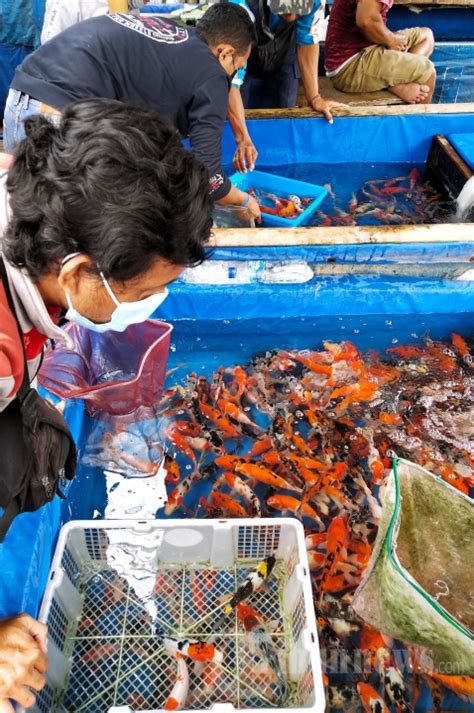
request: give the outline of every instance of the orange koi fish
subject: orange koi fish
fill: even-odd
[[[253,463],[240,463],[235,466],[235,470],[240,474],[271,486],[278,490],[288,490],[301,493],[302,489],[291,484],[282,477],[276,474],[261,464]]]
[[[183,434],[171,423],[165,427],[164,432],[165,437],[167,438],[176,449],[184,455],[196,465],[196,457],[193,451],[187,442]]]
[[[360,381],[353,384],[346,385],[333,390],[330,395],[329,400],[332,400],[344,396],[343,400],[338,404],[334,410],[337,413],[339,413],[352,403],[371,401],[377,392],[379,386],[375,382],[365,381]]]
[[[210,496],[215,505],[220,508],[230,517],[234,517],[245,518],[249,517],[249,513],[235,500],[230,496],[219,491],[212,491]]]
[[[222,476],[232,491],[241,496],[249,505],[252,509],[253,516],[260,516],[261,512],[260,502],[258,497],[248,485],[238,476],[234,473],[230,472],[225,472]]]
[[[230,469],[236,468],[236,466],[241,464],[250,462],[248,458],[244,456],[237,456],[227,454],[217,457],[214,461],[215,465],[216,465],[227,470]]]
[[[307,554],[308,554],[308,562],[310,571],[314,571],[319,569],[323,566],[325,559],[325,554],[321,553],[314,550],[309,550]]]
[[[332,376],[332,367],[327,364],[321,364],[313,358],[305,356],[297,352],[283,352],[283,355],[290,359],[295,360],[301,363],[305,366],[311,371],[318,374],[323,374],[328,376]]]
[[[292,512],[297,514],[300,513],[314,520],[320,525],[321,529],[323,528],[323,524],[316,510],[307,503],[303,502],[292,496],[279,494],[268,497],[266,503],[275,510]]]
[[[316,459],[312,457],[305,456],[301,456],[288,451],[285,455],[285,457],[294,462],[298,467],[302,467],[306,469],[312,469],[320,472],[324,472],[328,470],[328,466]]]
[[[453,691],[464,700],[474,705],[474,678],[466,675],[448,675],[431,671],[425,673],[431,678]]]
[[[365,713],[390,713],[390,711],[383,699],[373,687],[362,681],[357,684],[357,687]]]
[[[177,483],[181,478],[181,474],[179,466],[177,462],[167,453],[165,453],[164,457],[163,468],[166,470],[165,483]]]
[[[274,447],[273,440],[271,436],[265,436],[260,438],[255,441],[251,450],[249,454],[251,456],[258,456]]]
[[[240,423],[246,424],[255,430],[260,432],[264,430],[251,420],[236,404],[231,401],[228,401],[224,399],[218,399],[217,403],[222,412],[226,415]]]
[[[184,479],[172,492],[168,494],[168,500],[164,508],[164,513],[167,517],[174,513],[176,509],[182,505],[185,497],[189,492],[197,477],[194,474]]]
[[[451,485],[466,495],[469,495],[469,489],[468,485],[463,477],[457,473],[455,469],[445,464],[438,466],[438,471],[443,480]]]
[[[223,653],[219,650],[211,643],[196,640],[184,639],[177,639],[169,637],[163,637],[163,644],[170,655],[178,655],[186,657],[198,662],[207,662],[222,663],[223,659]]]
[[[239,438],[241,435],[241,430],[230,421],[217,410],[207,404],[200,402],[199,406],[201,411],[204,416],[222,431],[224,435],[230,438]]]
[[[464,359],[470,355],[470,351],[468,346],[464,339],[458,334],[453,332],[451,335],[451,339],[453,346],[458,354]]]
[[[326,591],[326,583],[330,576],[335,574],[339,560],[345,555],[349,537],[349,531],[346,518],[342,516],[337,516],[330,522],[327,532],[327,540],[326,555],[323,572],[321,578],[320,584],[321,596],[322,592]]]
[[[403,423],[403,419],[399,414],[395,414],[383,412],[379,412],[378,418],[381,422],[387,425],[398,425]]]

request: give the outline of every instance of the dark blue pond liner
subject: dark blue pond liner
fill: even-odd
[[[431,58],[435,64],[437,75],[436,84],[432,102],[444,104],[470,102],[474,102],[474,43],[463,43],[454,42],[450,43],[437,44]],[[474,26],[474,13],[471,21]]]

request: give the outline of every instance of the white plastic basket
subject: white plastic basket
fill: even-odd
[[[265,585],[247,600],[261,615],[268,627],[290,689],[283,707],[323,712],[325,708],[318,641],[303,527],[295,519],[277,518],[259,520],[75,521],[62,528],[40,614],[49,629],[47,685],[38,696],[34,711],[40,713],[126,713],[134,710],[149,713],[161,710],[176,680],[176,661],[166,654],[151,623],[169,635],[208,641],[212,637],[225,656],[222,667],[209,686],[191,672],[187,710],[265,709],[275,707],[271,699],[271,682],[249,649],[247,636],[232,613],[223,625],[221,598],[233,592],[255,565],[274,553],[277,564]]]

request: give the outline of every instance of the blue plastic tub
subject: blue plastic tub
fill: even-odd
[[[253,171],[247,174],[235,173],[230,178],[231,182],[240,189],[246,191],[253,188],[259,188],[285,198],[292,194],[296,194],[301,198],[309,198],[313,199],[306,209],[295,218],[291,219],[262,213],[262,224],[267,226],[298,227],[306,225],[321,203],[327,195],[327,189],[321,186],[258,171]]]

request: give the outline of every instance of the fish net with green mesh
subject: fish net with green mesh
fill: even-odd
[[[423,665],[430,670],[457,675],[474,673],[474,571],[472,564],[474,521],[474,501],[428,471],[413,463],[400,459],[395,462],[384,494],[382,518],[369,569],[355,596],[354,608],[363,619],[386,634],[419,646]]]

